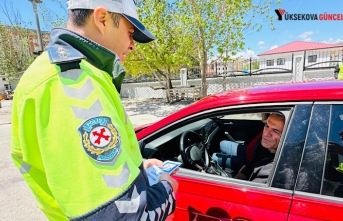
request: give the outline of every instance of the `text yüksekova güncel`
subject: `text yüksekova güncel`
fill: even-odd
[[[284,17],[286,21],[287,20],[343,20],[343,14],[330,14],[326,13],[322,14],[297,14],[285,13]]]

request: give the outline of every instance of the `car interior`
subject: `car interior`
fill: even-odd
[[[140,142],[142,149],[143,158],[156,158],[162,161],[170,160],[182,163],[180,167],[192,170],[213,174],[224,177],[232,177],[239,171],[234,171],[229,168],[224,168],[218,165],[211,157],[213,153],[220,152],[220,142],[224,140],[232,141],[247,146],[247,158],[252,157],[253,147],[261,136],[268,114],[273,112],[282,113],[286,118],[284,132],[286,129],[286,125],[292,109],[290,106],[277,109],[276,108],[251,111],[239,111],[221,112],[199,115],[192,118],[182,120],[169,127],[159,131],[152,136]]]
[[[341,105],[337,105],[332,107],[332,116],[330,124],[329,137],[329,142],[327,155],[326,159],[325,172],[323,184],[322,194],[332,196],[343,197],[343,144],[342,146],[343,138],[343,113]]]

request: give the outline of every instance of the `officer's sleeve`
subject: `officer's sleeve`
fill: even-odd
[[[141,221],[149,220],[154,221],[162,221],[166,219],[168,215],[172,214],[175,209],[175,202],[176,202],[174,193],[172,187],[168,181],[163,180],[152,186],[149,186],[148,179],[144,169],[143,170],[141,165],[142,172],[146,182],[148,186],[147,191],[147,205],[142,215]]]

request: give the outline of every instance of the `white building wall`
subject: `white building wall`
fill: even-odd
[[[308,57],[312,55],[317,55],[317,59],[315,63],[321,62],[326,62],[332,60],[334,61],[341,60],[340,58],[342,57],[342,50],[343,48],[334,48],[332,49],[325,49],[309,51],[306,52],[305,65],[306,66],[308,66],[314,63],[308,62]],[[327,67],[335,65],[336,62],[332,63],[324,63],[320,64],[312,67],[318,67],[318,65],[320,65],[320,67]]]
[[[5,84],[8,84],[6,81],[5,79],[4,81],[5,77],[4,75],[0,75],[0,92],[4,90],[5,90]]]
[[[226,74],[233,71],[232,63],[227,63],[225,66],[223,63],[219,63],[218,65],[217,63],[217,74],[220,75],[224,74],[224,73]]]
[[[276,54],[259,56],[260,60],[260,64],[259,68],[262,69],[268,69],[268,72],[279,71],[280,71],[280,68],[292,70],[292,53],[283,53],[281,54]],[[285,61],[283,65],[278,65],[277,62],[278,59],[284,59]],[[267,62],[270,60],[274,60],[273,65],[269,66],[268,67]]]
[[[321,63],[319,62],[326,62],[332,60],[334,61],[341,60],[343,56],[342,51],[343,51],[343,47],[341,48],[334,48],[330,49],[330,48],[315,50],[310,51],[306,51],[305,64],[305,66],[308,66],[317,63],[320,63],[312,66],[313,67],[327,67],[335,65],[336,62],[330,63]],[[294,54],[294,62],[296,59],[296,57],[304,57],[304,51],[299,51],[297,52],[287,53],[277,54],[267,55],[263,55],[259,56],[260,60],[260,69],[266,68],[281,67],[283,66],[281,65],[277,65],[277,59],[280,58],[285,58],[285,65],[284,65],[286,69],[290,69],[289,68],[292,62],[292,54]],[[308,57],[313,55],[317,55],[317,58],[315,62],[308,62]],[[274,65],[272,66],[267,66],[267,60],[274,60]]]
[[[0,75],[0,92],[4,90],[14,90],[16,86],[17,85],[19,80],[13,80],[13,82],[11,82],[11,86],[9,83],[5,75]],[[21,75],[18,76],[21,77],[22,73]]]

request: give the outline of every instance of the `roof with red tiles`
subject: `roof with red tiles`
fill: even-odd
[[[292,42],[283,46],[278,47],[262,53],[260,54],[258,54],[258,56],[265,55],[277,54],[284,53],[294,52],[308,50],[323,49],[328,48],[343,47],[343,45],[341,44],[331,44],[323,43],[309,42],[299,41],[296,41]]]

